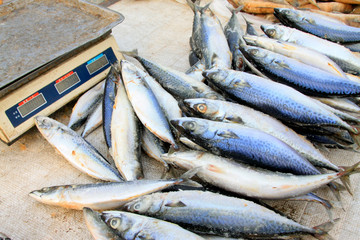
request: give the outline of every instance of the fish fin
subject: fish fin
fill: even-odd
[[[228,116],[224,119],[230,122],[236,122],[234,123],[244,124],[244,123],[241,117],[235,116]]]
[[[200,167],[196,167],[191,169],[187,171],[179,177],[182,179],[186,180],[191,178],[197,174],[203,167],[201,165]]]
[[[230,138],[240,138],[233,132],[228,130],[228,131],[217,132],[216,135],[221,136],[219,137]]]
[[[138,56],[138,49],[134,49],[130,51],[119,51],[120,53],[133,57]]]
[[[210,163],[207,167],[208,170],[214,172],[219,173],[223,173],[223,170],[220,168],[214,165],[211,164]]]
[[[226,6],[228,10],[234,14],[238,13],[239,12],[244,8],[244,5],[240,5],[239,7],[235,8],[235,9],[228,6]]]
[[[340,184],[335,182],[330,182],[332,183],[328,184],[329,187],[332,192],[340,205],[343,210],[345,211],[345,209],[343,205],[341,197],[340,192],[341,191],[346,188]]]
[[[182,201],[176,201],[178,202],[173,202],[165,204],[165,206],[170,207],[186,207],[186,203],[185,205]]]
[[[339,218],[333,220],[332,221],[326,222],[320,225],[313,227],[313,228],[316,232],[317,233],[313,234],[314,237],[320,240],[332,240],[333,238],[327,233],[334,227],[335,223],[339,221]]]
[[[275,60],[274,63],[281,67],[282,68],[290,69],[289,65],[282,61]]]
[[[350,180],[349,176],[356,173],[360,173],[360,168],[358,168],[360,162],[357,163],[349,167],[341,167],[345,170],[339,172],[338,175],[340,178],[340,179],[348,192],[352,195],[353,195],[351,188]]]

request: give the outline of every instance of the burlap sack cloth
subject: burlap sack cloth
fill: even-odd
[[[81,211],[70,210],[42,204],[29,197],[28,193],[33,190],[48,186],[67,184],[91,183],[96,181],[72,167],[39,133],[34,127],[10,147],[0,142],[0,231],[14,239],[92,239],[85,225]],[[188,67],[189,38],[191,34],[193,14],[189,7],[170,0],[152,0],[150,1],[121,1],[111,6],[111,9],[121,12],[125,17],[125,21],[113,29],[113,33],[121,50],[130,50],[137,48],[140,55],[159,63],[185,72]],[[360,176],[351,177],[354,194],[352,198],[346,191],[342,194],[345,211],[338,207],[334,209],[333,214],[335,218],[342,218],[330,233],[335,239],[348,240],[355,240],[360,239],[359,220],[360,210],[359,206],[360,192],[359,184]],[[302,224],[309,226],[315,226],[325,222],[329,219],[323,207],[314,203],[277,201],[271,201],[271,205]],[[341,150],[331,150],[324,154],[337,165],[351,165],[360,160],[359,154],[353,152]],[[102,129],[98,129],[86,138],[106,156],[108,156],[103,137]],[[152,160],[146,159],[143,162],[146,178],[159,178],[160,174],[158,170],[161,166]],[[51,116],[59,121],[67,124],[74,102],[71,102]],[[335,200],[329,189],[323,189],[315,192],[320,196],[331,200]],[[312,239],[312,237],[304,237],[304,239]]]

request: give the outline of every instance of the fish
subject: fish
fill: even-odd
[[[326,104],[332,107],[340,110],[349,112],[354,113],[360,113],[360,107],[352,101],[350,99],[342,98],[315,98],[318,100],[325,104]]]
[[[268,114],[282,121],[299,124],[303,126],[337,126],[356,134],[358,133],[357,129],[351,126],[335,115],[323,107],[316,103],[313,99],[286,85],[253,75],[248,73],[230,70],[218,69],[204,71],[205,77],[240,103],[245,103],[256,109]]]
[[[189,42],[192,50],[199,60],[200,59],[202,58],[201,39],[201,32],[200,17],[200,13],[201,7],[198,6],[197,3],[194,3],[190,0],[186,0],[187,3],[190,7],[194,13],[194,16],[192,30],[192,35]]]
[[[207,85],[192,78],[184,73],[175,70],[167,67],[162,66],[154,62],[145,59],[139,56],[134,56],[142,65],[155,80],[159,82],[164,89],[168,91],[172,95],[181,99],[196,98],[203,97],[201,98],[220,99],[225,99],[222,95],[216,92]]]
[[[118,182],[110,182],[86,184],[70,185],[64,185],[45,187],[39,190],[35,190],[29,193],[29,196],[42,203],[76,210],[81,210],[86,207],[96,210],[106,210],[119,208],[127,202],[140,196],[161,190],[166,188],[183,182],[183,179],[171,179],[169,180],[141,180]]]
[[[161,239],[172,240],[202,240],[203,238],[191,232],[186,230],[175,224],[160,220],[136,214],[120,211],[105,211],[102,213],[102,217],[107,224],[113,229],[114,229],[121,238],[125,240],[142,239],[163,240]]]
[[[304,137],[299,135],[293,130],[275,118],[246,106],[235,103],[217,100],[203,99],[186,99],[184,102],[185,106],[191,110],[196,115],[210,120],[217,121],[235,123],[241,124],[245,126],[255,128],[265,132],[283,141],[293,148],[300,154],[311,162],[315,166],[324,167],[336,171],[340,171],[339,167],[332,163]]]
[[[202,147],[215,154],[231,158],[235,160],[244,162],[271,170],[289,173],[293,173],[297,175],[314,175],[320,173],[312,164],[287,144],[275,137],[260,130],[233,123],[226,123],[197,118],[184,117],[184,118],[175,119],[171,120],[171,124],[175,126],[183,135]]]
[[[181,143],[182,143],[188,147],[188,148],[201,151],[207,151],[207,150],[195,143],[189,139],[185,137],[180,137],[180,139]]]
[[[308,33],[303,32],[294,28],[290,28],[285,26],[279,25],[261,25],[261,28],[268,37],[288,42],[294,43],[321,53],[327,56],[339,65],[344,72],[353,74],[360,75],[360,57],[357,56],[348,49],[338,44],[318,37]]]
[[[105,141],[109,149],[112,147],[111,140],[111,122],[116,93],[117,85],[116,85],[120,80],[120,76],[121,76],[113,66],[112,66],[107,76],[106,76],[104,89],[103,106],[103,129],[104,133]]]
[[[314,35],[337,43],[357,42],[360,41],[360,29],[356,27],[349,26],[338,20],[313,12],[284,8],[274,8],[274,14],[284,25],[294,27],[300,30]]]
[[[243,14],[240,15],[243,17],[243,18],[246,24],[246,34],[248,35],[259,36],[259,35],[255,28],[251,22],[247,20]]]
[[[127,95],[134,110],[137,116],[143,125],[161,140],[170,144],[176,149],[177,145],[173,136],[168,122],[164,114],[156,97],[147,83],[143,76],[146,74],[142,70],[126,60],[121,60],[122,71],[122,76],[126,90]]]
[[[360,43],[358,42],[356,43],[350,43],[342,44],[343,46],[354,52],[360,52]]]
[[[76,129],[80,127],[85,121],[89,114],[93,111],[97,104],[97,103],[102,101],[102,99],[104,92],[104,80],[103,80],[89,90],[80,97],[77,102],[74,106],[72,110],[72,111],[68,125],[68,127],[72,129]]]
[[[185,73],[187,75],[194,79],[198,80],[199,81],[204,82],[205,80],[202,74],[205,69],[205,65],[203,61],[204,60],[200,60],[197,62],[188,69]]]
[[[140,123],[129,100],[122,80],[117,81],[117,88],[113,108],[110,131],[111,131],[111,140],[112,146],[109,150],[114,160],[116,167],[126,181],[142,178],[143,176],[142,168],[140,160],[141,146],[140,142],[141,136],[141,132]]]
[[[84,206],[83,210],[85,222],[89,231],[94,238],[94,239],[99,240],[121,240],[120,236],[116,235],[116,234],[101,218],[101,214],[89,208],[85,207]]]
[[[69,163],[82,172],[83,172],[94,178],[106,181],[124,181],[121,176],[96,149],[87,142],[79,135],[74,131],[65,125],[51,118],[43,116],[37,116],[35,119],[35,124],[42,135],[54,148],[58,150],[61,154]]]
[[[217,193],[198,191],[179,191],[181,192],[157,193],[139,198],[126,204],[124,208],[128,211],[155,217],[178,224],[198,233],[218,235],[226,237],[268,237],[295,233],[317,235],[327,235],[324,230],[317,229],[304,226],[292,220],[254,202],[238,198],[225,196]]]
[[[3,233],[0,232],[0,240],[11,240],[8,236]]]
[[[273,39],[267,37],[263,37],[253,36],[248,35],[243,37],[247,44],[250,45],[260,47],[292,58],[304,63],[323,70],[345,78],[347,78],[346,74],[342,70],[336,63],[326,56],[316,51],[303,47],[299,45],[281,41]]]
[[[188,151],[180,151],[172,153],[162,154],[163,159],[170,164],[187,170],[196,168],[198,169],[197,176],[203,181],[220,188],[232,192],[248,197],[262,199],[270,199],[275,200],[292,198],[302,196],[330,183],[337,179],[346,177],[357,172],[358,163],[344,170],[330,173],[314,175],[296,175],[270,171],[257,167],[255,167],[220,156],[215,155],[208,152],[190,150]]]
[[[242,37],[244,36],[244,32],[237,17],[236,13],[241,10],[242,7],[239,8],[232,11],[232,15],[228,22],[224,28],[224,32],[229,46],[232,54],[232,69],[240,71],[244,71],[246,65],[244,61],[244,57],[241,51],[240,50],[240,45],[242,41]]]
[[[103,105],[101,100],[100,102],[98,102],[96,107],[95,108],[92,113],[90,113],[84,125],[84,129],[81,136],[84,138],[100,126],[103,122],[102,113],[103,115]]]
[[[163,165],[166,170],[170,170],[168,165],[160,156],[166,152],[166,147],[165,149],[164,143],[148,130],[145,128],[143,128],[143,131],[141,139],[141,144],[142,148],[147,155],[163,164]]]
[[[313,96],[358,96],[360,93],[360,84],[343,77],[340,77],[322,70],[277,53],[261,48],[252,46],[250,47],[244,46],[241,50],[246,57],[259,69],[267,76],[271,79],[275,80],[290,86],[305,94]]]
[[[232,55],[224,33],[223,29],[219,20],[215,15],[209,8],[209,5],[207,5],[200,10],[201,16],[200,14],[201,43],[202,55],[204,59],[206,69],[210,69],[214,67],[223,68],[231,68],[232,60]]]

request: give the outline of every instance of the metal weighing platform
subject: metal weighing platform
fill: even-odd
[[[123,57],[111,32],[111,28],[123,21],[123,16],[116,12],[82,1],[67,0],[61,1],[39,0],[13,1],[0,7],[0,135],[0,139],[8,145],[28,130],[34,126],[34,117],[38,115],[49,115],[57,110],[100,81],[105,78],[111,65]]]

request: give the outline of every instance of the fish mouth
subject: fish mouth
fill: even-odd
[[[41,199],[42,193],[37,190],[33,190],[35,191],[30,192],[28,195],[33,198],[39,201],[41,201]]]
[[[50,122],[48,117],[42,116],[37,116],[34,118],[35,124],[38,128],[48,129],[51,128],[52,125],[51,122]]]
[[[185,129],[182,125],[183,121],[182,121],[179,119],[174,119],[170,120],[171,125],[175,127],[178,131],[183,132],[185,131]]]
[[[243,38],[247,44],[254,46],[256,46],[256,38],[255,36],[247,35],[248,36],[243,36]]]

